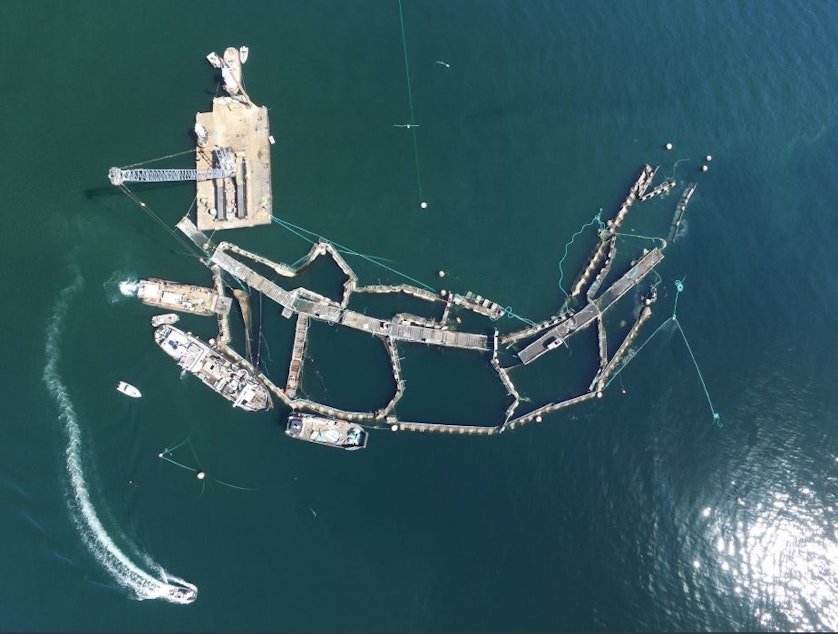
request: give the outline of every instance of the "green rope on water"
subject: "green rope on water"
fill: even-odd
[[[684,290],[683,280],[676,280],[674,284],[676,289],[676,294],[674,302],[672,317],[674,320],[676,317],[678,300],[680,293]]]
[[[430,292],[437,293],[438,291],[432,287],[373,258],[373,257],[365,255],[337,242],[328,239],[309,230],[272,215],[272,221],[293,233],[302,239],[312,244],[317,241],[302,234],[307,234],[321,241],[328,242],[344,253],[358,257],[375,265],[383,268],[421,287]]]
[[[620,373],[628,364],[631,359],[635,358],[640,351],[670,322],[674,322],[680,333],[692,360],[702,386],[712,414],[713,420],[719,428],[723,426],[720,415],[713,407],[709,392],[692,349],[684,332],[677,318],[677,308],[678,298],[680,294],[684,289],[684,285],[683,280],[675,280],[676,293],[672,315],[658,327],[630,357],[614,372],[609,380],[605,385],[607,387]]]
[[[647,236],[639,234],[617,232],[614,234],[621,237],[630,238],[635,238],[653,241],[659,241],[661,244],[661,249],[663,249],[667,246],[666,240],[660,237],[652,236]]]
[[[511,306],[504,307],[504,310],[506,315],[511,318],[517,319],[530,326],[536,326],[536,322],[533,321],[525,317],[519,315],[513,312]]]
[[[563,287],[563,272],[562,265],[568,254],[569,248],[577,237],[583,233],[587,228],[597,224],[599,229],[605,229],[606,225],[601,220],[602,208],[600,208],[591,221],[583,225],[580,230],[573,234],[570,241],[566,244],[564,254],[559,263],[560,278],[559,283],[559,288],[564,294],[566,299],[569,299],[569,294]]]
[[[677,311],[677,301],[678,297],[684,288],[683,280],[676,280],[675,284],[676,290],[675,306],[673,310],[673,314],[671,318],[676,324],[691,357],[704,391],[715,422],[717,426],[722,427],[720,416],[713,407],[711,399],[705,382],[694,354],[686,336],[677,318],[676,309]]]
[[[414,153],[417,181],[418,197],[421,202],[423,196],[419,163],[418,150],[418,146],[413,102],[406,42],[405,30],[403,16],[402,1],[398,0],[404,62],[405,66],[407,90],[409,99],[410,119]]]

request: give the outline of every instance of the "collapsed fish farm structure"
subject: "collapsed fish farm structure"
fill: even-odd
[[[411,283],[365,285],[334,244],[322,239],[315,241],[306,255],[290,266],[226,241],[214,241],[215,231],[272,222],[270,174],[270,138],[266,110],[253,104],[242,86],[240,50],[231,47],[221,56],[212,53],[206,57],[214,67],[221,69],[227,96],[213,99],[213,112],[196,116],[196,169],[173,170],[111,168],[110,181],[123,189],[140,207],[150,211],[125,183],[177,180],[196,180],[196,221],[185,215],[176,225],[179,240],[193,248],[213,274],[213,289],[155,279],[141,280],[139,298],[149,305],[218,319],[218,335],[206,343],[169,325],[159,325],[156,336],[161,347],[174,340],[167,352],[234,405],[253,411],[271,408],[270,392],[290,412],[288,435],[329,445],[328,434],[316,429],[310,439],[300,432],[313,420],[326,430],[330,421],[336,422],[334,446],[366,447],[366,435],[356,436],[358,425],[372,429],[494,436],[541,419],[546,415],[601,396],[608,383],[632,357],[632,344],[652,313],[658,282],[650,275],[663,260],[668,241],[658,237],[654,248],[643,249],[625,270],[616,269],[620,229],[634,205],[667,193],[678,185],[670,177],[654,186],[658,168],[645,164],[611,220],[599,223],[597,244],[557,312],[537,323],[526,318],[522,329],[502,332],[495,326],[511,310],[475,292],[431,291]],[[400,346],[418,345],[471,351],[485,359],[507,393],[508,405],[502,416],[490,424],[465,425],[400,419],[396,408],[406,389],[401,367]],[[389,358],[395,390],[387,404],[372,411],[352,411],[338,408],[301,396],[305,355],[312,321],[366,333],[380,341]],[[516,367],[526,366],[566,345],[569,340],[587,329],[597,329],[598,363],[586,391],[524,411],[525,398],[521,396],[514,380]],[[286,382],[277,386],[258,366],[230,346],[231,298],[226,295],[230,288],[241,311],[250,358],[250,295],[272,302],[282,317],[296,321]],[[426,302],[436,310],[434,318],[407,313],[381,318],[351,309],[350,300],[364,294],[402,296]],[[341,298],[333,299],[297,284],[298,276],[319,258],[329,258],[345,276]],[[618,301],[632,291],[639,292],[640,304],[631,326],[616,346],[609,344],[604,318]],[[466,311],[490,319],[493,327],[477,332],[459,330],[462,320],[453,313]],[[675,239],[696,184],[691,183],[683,193],[672,221],[669,242]],[[501,363],[499,351],[515,352],[513,363]],[[202,358],[212,360],[211,368],[198,367]]]

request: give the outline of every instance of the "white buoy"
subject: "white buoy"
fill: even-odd
[[[428,207],[428,203],[424,201],[423,200],[420,204],[420,206],[422,209],[426,209]]]
[[[709,169],[707,165],[702,165],[701,167],[701,171],[704,172],[708,171],[708,169]]]
[[[440,270],[438,271],[438,275],[440,278],[444,278],[446,274],[444,270]]]
[[[537,415],[535,419],[536,422],[542,422],[542,416],[538,415]]]
[[[443,289],[440,291],[440,295],[443,297],[446,297],[447,295],[447,290]]]
[[[395,432],[396,431],[398,431],[399,427],[399,425],[397,424],[392,424],[391,426],[391,430]]]
[[[163,453],[159,453],[158,456],[158,457],[162,459],[164,457]]]
[[[196,477],[200,480],[201,480],[205,479],[206,475],[204,471],[199,471],[196,473]]]
[[[712,156],[708,154],[705,158],[707,162],[713,161],[712,160]]]
[[[671,142],[667,142],[665,146],[666,151],[667,150],[671,150],[673,149],[673,145]]]
[[[596,397],[598,398],[602,398],[603,394],[601,391],[599,391],[596,393]]]

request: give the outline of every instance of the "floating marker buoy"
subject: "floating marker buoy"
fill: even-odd
[[[666,151],[667,150],[671,150],[673,148],[673,144],[671,142],[667,142],[665,146]]]
[[[601,391],[599,391],[596,393],[596,397],[598,398],[602,398],[603,394]]]
[[[140,202],[140,206],[142,207],[146,207],[146,203],[144,202]]]
[[[709,169],[707,165],[702,165],[701,167],[701,171],[704,172],[708,171],[708,169]]]
[[[394,431],[398,431],[399,427],[398,424],[392,424],[391,426],[391,430]]]
[[[447,291],[444,289],[443,288],[440,292],[440,294],[442,297],[446,297],[447,295]]]
[[[538,415],[537,417],[536,415],[535,421],[541,423],[543,419],[542,420],[542,416]]]
[[[162,459],[164,457],[163,453],[159,453],[158,456],[158,457]]]
[[[444,270],[440,270],[438,271],[438,275],[440,278],[444,278],[446,274]]]
[[[196,473],[196,477],[200,480],[203,480],[206,476],[205,472],[203,471],[199,471]]]
[[[423,200],[420,204],[420,206],[422,209],[426,209],[428,207],[428,203],[424,201]]]
[[[712,160],[712,156],[708,154],[706,157],[705,156],[707,162],[710,162]]]

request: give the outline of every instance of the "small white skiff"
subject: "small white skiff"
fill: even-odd
[[[243,64],[246,62],[249,54],[249,48],[246,46],[241,46],[239,49],[240,58],[240,62]]]
[[[132,385],[123,381],[120,381],[117,386],[117,390],[122,393],[130,397],[135,398],[140,398],[142,395],[140,391]]]
[[[164,314],[156,315],[151,318],[151,326],[156,327],[165,324],[173,324],[179,322],[179,315],[172,313],[168,313]]]

